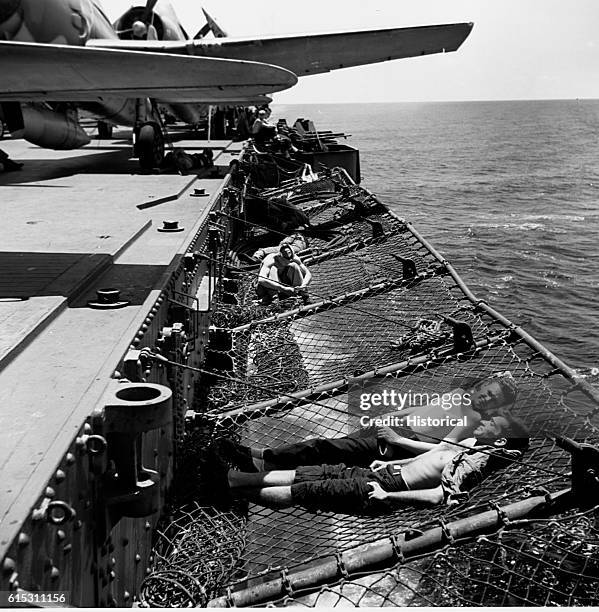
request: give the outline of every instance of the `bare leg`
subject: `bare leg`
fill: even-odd
[[[270,487],[257,489],[244,489],[242,493],[243,498],[251,502],[270,508],[287,508],[293,506],[290,486],[274,486]]]
[[[228,477],[229,486],[232,488],[241,487],[253,487],[257,488],[268,487],[275,487],[293,484],[295,477],[295,470],[281,470],[275,471],[254,473],[240,472],[233,470],[229,470]]]
[[[279,273],[278,269],[273,265],[270,270],[269,275],[269,279],[278,282],[280,282]]]
[[[264,305],[270,304],[275,296],[279,293],[278,289],[271,288],[261,284],[259,280],[256,290],[257,295],[262,301]],[[270,270],[268,279],[274,281],[279,282],[279,278],[278,271],[274,265]]]
[[[292,287],[298,287],[302,285],[303,279],[303,274],[298,264],[294,262],[289,264],[287,271],[287,279],[289,283]]]

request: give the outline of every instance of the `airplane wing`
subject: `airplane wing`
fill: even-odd
[[[300,76],[322,73],[337,69],[397,59],[457,50],[472,30],[472,22],[440,25],[372,30],[339,33],[295,35],[257,39],[249,38],[223,38],[188,41],[125,41],[102,40],[88,41],[87,45],[171,53],[192,54],[205,57],[253,60],[283,67]]]
[[[272,97],[265,95],[256,95],[254,96],[237,97],[237,98],[223,96],[223,98],[218,100],[218,104],[224,106],[256,106],[273,103]],[[160,103],[173,104],[179,103],[178,98],[171,98],[159,96],[155,99]]]
[[[196,102],[217,103],[221,100],[245,99],[289,88],[297,82],[297,77],[286,69],[256,62],[176,55],[136,51],[92,48],[61,45],[0,41],[0,101],[94,101],[106,96],[127,98],[146,97],[175,100],[179,102]]]

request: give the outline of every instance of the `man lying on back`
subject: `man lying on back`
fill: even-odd
[[[528,432],[523,425],[511,418],[501,417],[491,421],[482,421],[474,432],[476,437],[464,440],[460,443],[445,441],[414,458],[385,462],[377,460],[371,468],[349,467],[343,465],[300,466],[296,469],[249,473],[230,470],[227,475],[228,485],[234,493],[247,500],[270,508],[282,508],[300,506],[312,511],[321,510],[341,513],[362,514],[385,511],[406,504],[438,504],[463,490],[480,482],[490,470],[501,467],[518,458],[529,444]]]
[[[225,458],[247,472],[292,468],[302,465],[343,464],[351,466],[367,467],[375,460],[409,458],[431,449],[441,440],[460,441],[471,437],[483,418],[488,420],[501,416],[515,402],[517,395],[517,386],[509,371],[477,381],[472,381],[450,391],[447,395],[469,397],[471,402],[468,406],[461,404],[444,409],[438,405],[413,406],[394,413],[398,418],[418,417],[425,423],[427,417],[446,417],[459,418],[466,424],[455,427],[418,425],[403,428],[403,436],[389,427],[374,427],[358,431],[351,435],[337,438],[314,438],[292,444],[269,448],[246,447],[222,439],[220,446]]]

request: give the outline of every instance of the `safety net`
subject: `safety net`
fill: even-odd
[[[239,194],[219,222],[235,226],[216,255],[223,264],[206,358],[197,383],[196,404],[179,453],[174,513],[165,520],[155,548],[154,562],[140,595],[147,605],[279,606],[586,605],[598,604],[599,544],[592,489],[586,501],[554,502],[571,484],[572,458],[557,437],[595,444],[599,441],[597,391],[527,335],[469,292],[450,265],[408,224],[393,214],[370,192],[354,184],[343,169],[285,179],[284,185],[258,189],[254,181],[260,170],[244,172],[242,163],[233,182]],[[223,438],[252,447],[273,447],[316,438],[339,438],[363,431],[362,412],[355,404],[355,390],[374,382],[399,393],[435,394],[503,373],[509,373],[518,390],[510,413],[527,425],[531,435],[530,449],[481,481],[459,504],[399,507],[384,513],[309,511],[299,506],[276,510],[222,496],[210,454]],[[251,256],[254,249],[278,248],[280,241],[299,239],[303,240],[300,256],[314,277],[307,296],[294,295],[263,303],[257,300],[256,287],[260,264]],[[246,196],[304,214],[303,231],[282,226],[272,215],[252,215],[243,207]],[[537,499],[544,500],[535,516],[520,511],[518,504]],[[371,406],[369,417],[384,416],[390,408]]]

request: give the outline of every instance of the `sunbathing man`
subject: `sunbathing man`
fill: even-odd
[[[400,435],[389,427],[372,427],[348,436],[337,438],[314,438],[293,444],[270,448],[249,448],[223,439],[220,444],[222,455],[245,471],[251,472],[285,468],[294,468],[300,465],[342,464],[365,467],[375,460],[409,458],[433,448],[440,440],[461,441],[471,436],[483,417],[488,419],[499,415],[513,404],[517,395],[517,385],[509,372],[505,372],[474,383],[463,384],[465,388],[452,389],[447,395],[464,398],[468,394],[471,402],[469,406],[462,402],[445,409],[438,404],[406,408],[392,414],[403,417],[412,416],[438,418],[447,417],[460,418],[466,423],[453,428],[449,425],[439,426],[416,425],[404,428],[406,435]]]
[[[295,255],[307,248],[308,244],[306,238],[300,233],[294,233],[284,238],[278,245],[270,247],[263,247],[254,252],[252,256],[253,258],[262,262],[267,255],[279,252],[282,245],[287,244],[291,247]]]
[[[492,421],[482,421],[475,431],[476,438],[470,438],[459,443],[444,442],[414,458],[387,462],[377,461],[374,469],[338,465],[302,466],[296,469],[255,473],[247,473],[230,470],[227,477],[229,486],[233,492],[250,501],[271,508],[283,508],[301,506],[311,511],[320,510],[355,514],[385,511],[406,504],[438,504],[461,490],[461,486],[480,482],[489,471],[518,458],[527,447],[529,439],[527,430],[517,421],[501,417]],[[489,435],[494,442],[488,446]]]
[[[257,118],[256,118],[251,127],[251,133],[256,142],[261,145],[275,137],[277,133],[277,129],[275,125],[269,122],[268,117],[268,112],[264,109],[259,109]]]
[[[258,283],[256,290],[258,296],[264,305],[271,303],[275,295],[284,298],[299,294],[306,302],[307,298],[307,288],[313,279],[310,272],[293,250],[289,244],[282,244],[278,253],[269,254],[264,259],[259,274]]]

